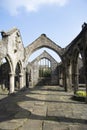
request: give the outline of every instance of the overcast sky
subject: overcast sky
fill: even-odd
[[[31,43],[43,33],[44,33],[52,40],[57,44],[62,47],[62,48],[66,46],[78,35],[81,30],[81,27],[84,22],[87,22],[87,0],[0,0],[0,31],[2,30],[7,31],[13,28],[13,27],[17,27],[20,31],[21,33],[24,46],[26,46]],[[38,54],[40,53],[38,50]]]

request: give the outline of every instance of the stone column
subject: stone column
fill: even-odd
[[[71,65],[70,65],[68,66],[67,66],[66,79],[66,81],[67,91],[71,91],[72,89],[72,76]]]
[[[61,71],[59,78],[59,85],[62,86],[63,86],[63,73]]]
[[[69,76],[70,86],[71,91],[72,89],[72,65],[70,65],[69,68]]]
[[[74,87],[75,85],[74,89],[75,88],[74,92],[75,94],[78,89],[79,83],[79,79],[78,81],[79,77],[79,74],[77,73],[75,73],[74,77],[75,75],[75,80]]]
[[[78,89],[79,85],[79,75],[78,68],[78,64],[76,70],[76,71],[74,75],[74,95]]]
[[[64,66],[63,68],[63,72],[62,70],[63,76],[63,86],[65,91],[67,91],[66,80],[66,70]]]
[[[13,73],[9,73],[10,80],[9,93],[13,93],[14,91],[14,80],[15,74]]]
[[[26,86],[26,68],[24,68],[23,71],[23,84],[25,88]]]
[[[24,86],[23,81],[23,74],[21,72],[19,75],[19,87],[21,90]]]

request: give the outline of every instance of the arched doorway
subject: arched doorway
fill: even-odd
[[[4,89],[8,90],[8,92],[12,93],[14,90],[14,79],[13,66],[11,59],[9,55],[5,55],[7,56],[3,58],[0,62],[0,85],[2,89]]]
[[[11,69],[8,61],[7,58],[3,58],[1,61],[0,66],[0,83],[1,87],[4,91],[6,88],[9,92],[9,74],[11,71]]]
[[[83,60],[81,54],[79,52],[78,61],[78,68],[79,80],[79,88],[81,86],[85,86],[85,80],[84,71]]]
[[[82,89],[85,85],[85,77],[84,73],[83,60],[81,53],[77,50],[79,49],[75,50],[74,54],[75,54],[72,61],[73,61],[72,64],[72,83],[74,88],[74,92],[75,94],[77,90],[82,87]]]

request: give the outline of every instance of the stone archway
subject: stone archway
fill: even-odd
[[[60,58],[62,62],[62,57],[63,49],[59,46],[56,44],[51,40],[44,34],[43,34],[31,44],[25,48],[25,67],[27,65],[29,57],[31,56],[31,54],[39,49],[43,48],[44,47],[54,51]]]
[[[77,84],[78,79],[77,66],[77,62],[79,53],[80,53],[82,57],[83,67],[84,69],[86,64],[85,65],[86,58],[85,60],[86,55],[85,52],[87,51],[85,51],[87,44],[87,25],[85,25],[82,29],[78,36],[64,49],[64,52],[62,56],[63,58],[64,75],[64,86],[66,89],[67,91],[69,87],[72,88],[72,80],[70,80],[71,76],[74,77],[73,83],[75,87],[76,90],[78,87],[78,82]],[[82,75],[84,75],[86,79],[86,77],[85,73]],[[77,91],[75,90],[74,90],[75,92]]]
[[[32,87],[35,86],[40,85],[38,86],[47,85],[59,85],[58,82],[58,64],[59,64],[48,52],[44,50],[44,51],[31,62],[28,63],[27,68],[27,73],[30,73],[30,68],[31,70],[31,83],[30,83]]]
[[[6,56],[2,58],[0,68],[0,70],[2,74],[1,73],[0,75],[2,75],[3,78],[1,78],[4,86],[5,86],[5,89],[6,87],[9,91],[9,93],[12,93],[14,90],[14,77],[13,68],[13,64],[11,59],[9,55],[7,54]],[[4,58],[4,62],[3,60]]]
[[[31,44],[25,48],[25,64],[29,63],[28,62],[28,59],[32,53],[41,48],[45,47],[52,50],[57,53],[61,60],[62,60],[62,57],[63,49],[51,40],[44,34],[43,34]]]
[[[62,66],[61,72],[63,81],[63,85],[66,90],[68,90],[67,88],[72,84],[70,79],[70,75],[72,75],[72,70],[71,71],[72,66],[75,67],[76,67],[75,63],[77,60],[77,59],[75,55],[77,55],[79,52],[82,56],[83,63],[83,67],[85,71],[86,87],[87,90],[87,25],[85,22],[82,26],[82,30],[81,31],[78,35],[69,45],[64,48],[62,48],[56,44],[51,40],[44,34],[43,34],[33,42],[25,48],[24,47],[22,43],[21,37],[19,32],[18,29],[12,29],[11,31],[7,32],[2,32],[2,40],[0,42],[0,59],[5,58],[3,57],[7,58],[7,60],[9,64],[10,67],[9,72],[10,72],[9,75],[10,78],[9,83],[10,93],[14,92],[14,81],[16,64],[20,61],[21,61],[22,65],[22,67],[21,70],[26,71],[26,67],[28,62],[28,59],[32,53],[41,48],[45,47],[52,50],[57,53],[60,58],[62,62],[60,66],[60,67]],[[26,80],[26,78],[22,76],[22,71],[19,72],[21,76],[20,81]],[[73,72],[74,73],[75,73],[75,69]],[[20,87],[22,86],[24,85],[20,85]],[[21,66],[21,65],[17,65],[20,66]],[[14,59],[15,57],[15,61]],[[76,59],[74,59],[75,57]]]
[[[11,71],[10,65],[7,59],[8,58],[4,58],[1,60],[0,69],[0,85],[3,91],[4,90],[8,90],[9,92],[9,74]]]
[[[76,93],[77,90],[79,89],[80,83],[82,83],[82,81],[80,81],[80,78],[81,80],[83,79],[85,84],[85,80],[84,79],[86,78],[84,77],[84,70],[83,70],[83,58],[80,58],[79,55],[81,55],[80,50],[78,48],[74,50],[74,52],[73,52],[73,56],[72,56],[72,83],[73,83],[73,87],[74,87],[74,93]],[[80,74],[80,71],[82,69],[82,75]],[[83,86],[83,83],[82,86]],[[81,78],[81,77],[83,77]],[[82,57],[82,56],[81,57]]]

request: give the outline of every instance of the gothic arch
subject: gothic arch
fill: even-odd
[[[12,61],[8,53],[6,57],[5,57],[8,62],[10,66],[10,72],[13,72],[14,69],[12,68],[14,68],[13,65]]]
[[[57,66],[58,68],[58,62],[47,52],[45,51],[37,57],[30,63],[28,64],[27,69],[29,71],[26,71],[30,73],[30,67],[31,69],[31,86],[35,86],[36,85],[37,87],[37,83],[39,86],[39,82],[41,86],[43,82],[43,84],[45,84],[54,85],[52,84],[58,85],[58,71]]]
[[[9,54],[8,54],[4,56],[0,59],[1,62],[5,57],[5,59],[9,65],[10,68],[10,72],[13,72],[14,68],[13,70],[14,66],[13,68],[13,63],[11,58]]]
[[[72,78],[70,79],[69,77],[69,80],[71,80],[71,83],[74,88],[74,92],[75,94],[78,89],[80,84],[79,83],[79,78],[81,78],[81,76],[79,72],[81,64],[80,63],[82,62],[82,65],[84,61],[83,60],[83,55],[84,51],[83,46],[84,46],[82,41],[82,37],[80,35],[80,37],[77,42],[76,40],[76,43],[74,43],[75,39],[73,42],[73,46],[70,46],[68,52],[67,50],[67,54],[69,58],[69,65],[70,63],[69,68],[71,66],[70,72],[69,72]],[[81,62],[80,61],[79,63],[80,59],[79,54],[81,55]],[[83,77],[83,81],[84,83],[84,79]],[[84,78],[84,73],[83,76]]]
[[[2,58],[2,62],[0,66],[0,84],[2,84],[2,89],[3,87],[8,89],[10,92],[10,75],[13,71],[13,64],[11,59],[9,55],[8,54]],[[3,60],[4,59],[6,60]]]
[[[39,59],[40,60],[45,58],[51,62],[51,59],[48,57],[44,56]]]
[[[59,46],[56,44],[51,40],[44,34],[43,34],[31,44],[25,48],[25,57],[26,55],[25,61],[27,62],[30,55],[37,50],[41,48],[45,47],[52,50],[57,53],[61,60],[62,60],[62,55],[63,49]]]

